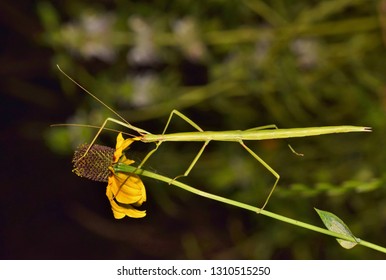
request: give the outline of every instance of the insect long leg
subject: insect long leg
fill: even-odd
[[[262,207],[261,207],[259,211],[263,210],[267,204],[276,187],[277,183],[278,184],[280,177],[280,175],[273,169],[262,159],[246,145],[245,144],[241,139],[239,142],[243,148],[245,148],[248,152],[250,154],[258,161],[275,176],[276,180]]]
[[[204,144],[196,155],[195,157],[191,163],[188,168],[184,173],[184,174],[179,175],[174,178],[173,181],[178,179],[179,178],[188,176],[188,175],[193,168],[196,163],[200,157],[203,153],[207,145],[209,144],[210,140],[208,140],[204,142]]]
[[[162,133],[163,136],[165,134],[172,119],[175,115],[179,117],[183,120],[189,124],[194,128],[203,133],[203,129],[193,121],[190,119],[185,115],[177,110],[173,110],[170,114],[168,120]],[[210,141],[210,139],[207,139],[187,169],[184,173],[184,174],[176,176],[171,182],[177,179],[178,178],[188,176],[188,175],[200,157],[203,153],[206,147]],[[139,169],[159,147],[163,142],[161,138],[156,144],[156,147],[146,155],[139,166]]]
[[[165,126],[161,135],[163,135],[165,134],[173,116],[176,115],[178,116],[189,124],[195,128],[199,131],[203,131],[199,126],[186,116],[177,110],[174,109],[170,114],[168,118],[168,120]],[[161,138],[156,144],[156,147],[147,154],[141,162],[138,167],[139,168],[141,168],[150,157],[156,152],[159,147],[163,142]],[[202,151],[204,148],[203,146]]]
[[[188,175],[203,153],[206,147],[209,143],[212,140],[208,139],[207,139],[187,169],[184,173],[175,177],[170,183],[175,180],[179,178],[188,176]],[[189,124],[193,127],[199,131],[203,132],[203,129],[193,121],[185,115],[177,110],[173,110],[170,115],[168,122],[164,130],[164,132],[165,132],[168,125],[172,117],[172,116],[176,115],[178,116]]]
[[[106,118],[93,139],[84,154],[79,160],[83,159],[87,154],[93,145],[96,141],[99,135],[106,126],[108,122],[112,122],[123,126],[128,128],[141,134],[148,134],[150,133],[142,129],[136,127],[128,123],[123,122],[113,118],[108,117],[110,118]]]
[[[163,133],[164,135],[166,131],[171,120],[174,115],[176,115],[178,116],[189,124],[193,127],[199,131],[203,132],[203,129],[200,127],[193,121],[185,115],[177,110],[175,109],[170,113],[168,121],[164,129]]]

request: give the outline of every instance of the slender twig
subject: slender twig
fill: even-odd
[[[172,179],[171,178],[129,165],[119,163],[113,168],[117,172],[134,173],[143,176],[155,179],[156,180],[162,181],[180,188],[200,196],[214,200],[251,211],[284,222],[300,227],[334,237],[340,239],[356,243],[363,246],[385,253],[386,253],[386,248],[360,239],[351,237],[346,235],[334,232],[327,229],[316,226],[280,215],[254,206],[230,199],[226,198],[197,189],[186,184]]]

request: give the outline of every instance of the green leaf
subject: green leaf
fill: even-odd
[[[346,249],[350,249],[357,245],[360,240],[354,236],[348,227],[340,218],[333,214],[333,213],[321,210],[315,208],[315,209],[320,217],[324,224],[330,231],[345,235],[349,238],[353,238],[356,242],[349,241],[337,238],[338,243],[344,248]]]
[[[59,18],[58,14],[53,5],[49,2],[45,1],[46,2],[39,2],[37,6],[37,12],[43,25],[47,31],[51,31],[51,32],[59,28],[60,25]]]

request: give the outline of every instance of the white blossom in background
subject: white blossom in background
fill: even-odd
[[[313,39],[303,38],[298,38],[291,43],[291,51],[295,54],[297,58],[297,62],[300,68],[305,69],[311,69],[317,67],[319,63],[320,50],[320,46],[318,42],[317,41]]]
[[[133,31],[134,46],[130,50],[127,56],[127,60],[129,64],[150,65],[157,62],[158,58],[155,44],[154,43],[154,35],[152,27],[148,24],[141,18],[137,16],[133,16],[128,19],[128,24],[129,28]]]
[[[173,25],[173,30],[178,43],[182,51],[186,57],[193,61],[203,61],[207,52],[206,48],[200,37],[198,29],[196,24],[194,20],[190,18],[185,18],[175,22]]]
[[[132,93],[130,97],[130,104],[139,107],[146,106],[152,104],[158,83],[157,73],[152,70],[152,66],[156,66],[160,60],[157,52],[157,48],[154,41],[154,31],[151,25],[148,24],[145,20],[138,16],[131,16],[128,20],[128,27],[133,33],[133,39],[134,43],[132,48],[128,52],[127,57],[127,61],[129,65],[149,67],[150,68],[143,72],[140,71],[134,75],[127,78],[131,80],[132,86]]]
[[[152,104],[154,100],[154,95],[156,91],[158,84],[158,80],[157,76],[153,73],[148,73],[144,74],[140,74],[135,76],[132,81],[133,92],[132,93],[130,103],[135,106],[140,107],[146,106]]]
[[[83,13],[78,22],[67,23],[61,30],[60,35],[64,45],[76,54],[80,55],[86,59],[97,58],[103,61],[109,62],[113,62],[116,56],[116,50],[113,44],[114,25],[116,21],[116,19],[114,15],[110,13],[101,14],[91,13]]]

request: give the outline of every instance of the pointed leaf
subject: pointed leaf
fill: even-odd
[[[354,236],[348,227],[340,218],[333,214],[333,213],[321,210],[315,208],[315,209],[323,222],[327,228],[331,231],[347,236],[348,238],[352,238],[357,241],[355,242],[349,241],[337,238],[338,243],[344,248],[346,249],[350,249],[357,245],[360,240]]]

